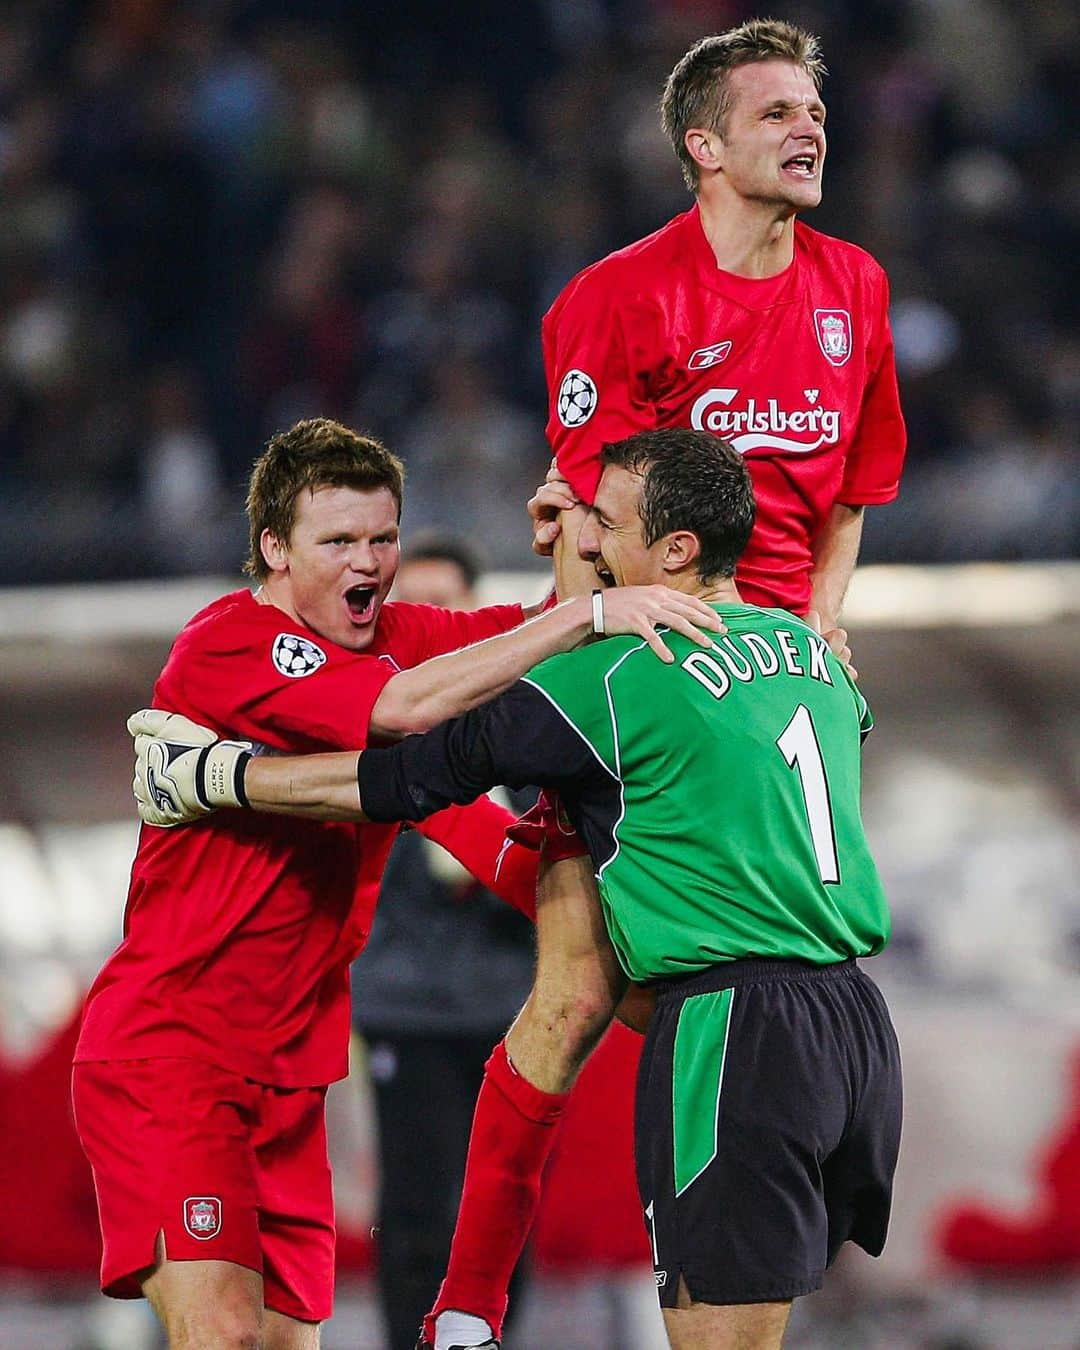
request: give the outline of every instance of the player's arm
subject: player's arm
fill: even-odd
[[[641,431],[654,429],[657,423],[656,368],[665,358],[657,305],[627,289],[610,269],[602,266],[586,270],[569,284],[545,316],[542,325],[542,343],[549,404],[547,438],[562,473],[582,501],[591,505],[600,476],[599,454],[602,446]]]
[[[863,528],[864,508],[860,505],[850,506],[839,502],[834,504],[812,546],[813,564],[811,575],[811,608],[820,617],[822,634],[837,629],[846,593],[856,566]]]
[[[832,507],[824,529],[819,536],[814,550],[815,568],[812,574],[811,606],[805,618],[822,637],[854,679],[859,674],[853,665],[847,630],[840,626],[839,619],[846,592],[856,564],[862,528],[863,507],[850,507],[837,503]]]
[[[552,608],[556,597],[552,586],[544,599],[534,604],[521,606],[524,621],[530,620],[546,612]]]
[[[712,641],[702,630],[720,631],[718,615],[700,600],[662,586],[613,588],[604,594],[601,610],[595,611],[590,597],[577,595],[510,631],[396,674],[384,687],[374,705],[369,723],[371,737],[389,739],[423,731],[480,705],[503,692],[533,666],[551,656],[579,647],[596,633],[640,635],[667,664],[675,659],[655,630],[665,625],[707,648]]]
[[[212,732],[178,715],[148,708],[136,714],[127,722],[137,750],[134,790],[141,818],[150,825],[169,826],[190,821],[223,806],[323,820],[420,821],[452,804],[465,805],[498,784],[519,788],[533,782],[581,784],[604,772],[587,746],[543,696],[530,686],[519,682],[499,698],[428,733],[383,749],[298,756],[253,756],[248,745],[217,740]]]
[[[357,778],[359,754],[355,751],[302,756],[252,758],[244,769],[244,787],[247,805],[253,810],[269,813],[295,815],[317,820],[368,821],[361,805]]]
[[[844,466],[844,475],[834,503],[812,545],[811,607],[819,615],[824,636],[837,629],[846,592],[855,568],[861,540],[865,507],[893,500],[897,494],[906,448],[906,434],[899,398],[893,342],[888,317],[888,284],[884,272],[875,265],[868,279],[873,294],[867,305],[874,312],[868,355],[868,377],[861,402],[858,423]]]
[[[883,271],[875,265],[868,279],[873,297],[868,303],[874,315],[868,354],[869,373],[861,404],[857,428],[845,463],[844,474],[837,497],[816,538],[812,541],[811,610],[817,615],[821,631],[836,654],[845,659],[846,635],[839,625],[844,599],[859,556],[865,506],[889,502],[896,497],[906,449],[906,432],[900,406],[893,341],[888,318],[888,282]]]

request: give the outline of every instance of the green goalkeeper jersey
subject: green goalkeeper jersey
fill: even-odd
[[[866,841],[860,814],[860,743],[872,720],[864,698],[821,637],[787,611],[728,604],[716,606],[729,629],[710,652],[670,631],[663,636],[677,660],[666,665],[639,639],[620,636],[547,660],[506,694],[455,722],[385,753],[397,758],[394,772],[361,772],[362,798],[377,797],[375,818],[418,817],[498,783],[537,782],[558,790],[593,859],[609,932],[625,971],[635,981],[670,978],[735,958],[772,957],[827,963],[878,952],[888,938],[889,920],[883,889]]]

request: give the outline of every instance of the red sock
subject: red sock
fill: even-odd
[[[473,1119],[461,1202],[446,1275],[433,1308],[424,1323],[426,1337],[434,1344],[434,1317],[449,1308],[484,1317],[498,1338],[506,1311],[509,1282],[535,1217],[540,1191],[540,1176],[549,1154],[568,1095],[541,1092],[512,1068],[503,1042],[498,1043],[487,1063]]]

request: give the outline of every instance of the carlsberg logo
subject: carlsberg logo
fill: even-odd
[[[774,397],[761,405],[751,397],[743,408],[730,407],[740,391],[730,388],[713,388],[700,395],[691,409],[691,425],[697,430],[705,430],[724,438],[741,454],[763,447],[797,453],[806,453],[839,440],[841,416],[839,410],[814,406],[788,411]]]

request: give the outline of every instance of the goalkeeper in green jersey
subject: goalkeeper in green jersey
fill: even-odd
[[[743,605],[731,577],[753,523],[753,494],[742,457],[712,434],[668,428],[606,446],[595,507],[587,514],[552,484],[546,499],[565,503],[556,569],[561,590],[593,585],[665,584],[716,605],[728,630],[707,652],[675,633],[664,635],[672,660],[659,659],[640,637],[612,638],[543,662],[499,698],[423,736],[360,754],[258,759],[160,711],[137,714],[137,791],[144,821],[168,826],[225,805],[337,819],[417,820],[500,784],[540,783],[557,792],[569,821],[547,821],[537,916],[538,965],[531,997],[490,1061],[478,1105],[451,1270],[422,1344],[497,1346],[508,1276],[532,1221],[541,1171],[567,1091],[631,983],[656,993],[638,1080],[636,1166],[667,1332],[673,1347],[780,1346],[792,1299],[820,1287],[824,1270],[848,1238],[876,1255],[884,1244],[900,1130],[901,1086],[898,1048],[884,1000],[855,960],[878,952],[888,938],[888,910],[859,816],[860,740],[872,723],[867,705],[846,670],[811,626],[786,612]],[[603,630],[603,588],[594,596],[595,628]]]

